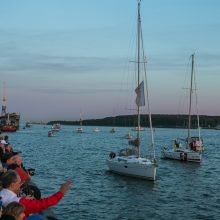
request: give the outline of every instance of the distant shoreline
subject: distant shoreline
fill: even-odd
[[[100,126],[123,127],[133,127],[137,126],[137,122],[136,115],[122,115],[118,116],[112,117],[107,117],[100,119],[87,119],[83,120],[82,125],[87,126]],[[153,127],[158,128],[187,128],[188,126],[188,115],[173,115],[165,114],[167,115],[157,114],[152,114],[152,119]],[[214,129],[220,125],[220,116],[213,116],[201,115],[199,116],[200,126],[201,128],[205,128]],[[57,120],[55,121],[51,121],[47,123],[47,125],[51,125],[57,123],[59,123],[63,125],[80,125],[80,121],[73,121]],[[141,115],[141,126],[145,127],[149,127],[148,115]],[[191,119],[191,128],[196,128],[198,127],[197,122],[197,116],[192,114]]]

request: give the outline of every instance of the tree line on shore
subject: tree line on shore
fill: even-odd
[[[133,127],[137,126],[137,119],[136,115],[122,115],[118,116],[112,117],[107,117],[100,119],[91,119],[83,120],[82,124],[85,126],[101,126],[124,127]],[[156,114],[152,114],[152,119],[153,127],[168,128],[187,128],[188,126],[188,115],[168,115]],[[200,127],[205,128],[215,128],[220,125],[220,116],[210,116],[203,115],[199,116]],[[59,123],[63,125],[80,125],[80,121],[66,121],[58,120],[56,121],[51,121],[46,124],[51,125],[56,123]],[[149,122],[148,115],[141,115],[141,126],[145,127],[149,127]],[[191,128],[197,128],[198,126],[197,116],[192,114],[191,119]]]

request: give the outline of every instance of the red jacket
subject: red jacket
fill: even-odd
[[[19,203],[23,204],[25,208],[25,213],[27,217],[29,214],[38,213],[50,207],[55,205],[61,200],[64,195],[62,192],[58,192],[49,197],[40,199],[41,200],[37,200],[22,198],[20,198]]]

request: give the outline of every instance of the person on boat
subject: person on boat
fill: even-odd
[[[179,149],[180,145],[179,141],[176,139],[174,141],[174,149]]]
[[[25,218],[25,212],[24,214],[25,207],[21,204],[17,202],[12,202],[10,203],[3,209],[2,216],[0,219],[1,220],[23,220],[24,216]]]
[[[191,150],[196,151],[196,140],[192,139],[190,139],[189,146]]]
[[[34,199],[30,197],[28,198],[22,198],[17,196],[20,190],[21,184],[21,180],[19,176],[16,171],[10,170],[8,171],[2,175],[1,179],[2,185],[2,190],[0,191],[0,195],[2,198],[2,203],[4,207],[8,205],[10,203],[16,201],[14,202],[18,202],[23,205],[24,205],[25,209],[25,215],[26,217],[31,214],[38,213],[46,209],[59,203],[59,202],[70,188],[72,184],[72,182],[71,181],[67,181],[61,185],[59,191],[52,195],[46,198],[42,198],[38,200],[34,200]]]

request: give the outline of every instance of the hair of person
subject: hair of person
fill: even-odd
[[[18,175],[16,171],[12,170],[8,170],[8,171],[4,173],[1,177],[1,184],[3,188],[8,188],[11,184],[16,182],[18,179]]]
[[[21,204],[17,202],[12,202],[8,204],[3,210],[3,215],[10,215],[17,219],[17,218],[21,213],[25,211],[25,207]]]

